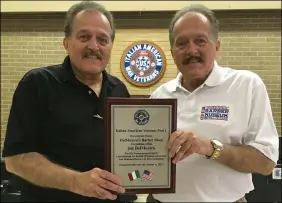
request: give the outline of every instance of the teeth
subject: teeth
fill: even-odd
[[[193,59],[189,61],[191,62],[189,63],[195,63],[200,61],[197,59]]]
[[[98,57],[93,55],[89,55],[85,57],[88,58],[97,59]]]

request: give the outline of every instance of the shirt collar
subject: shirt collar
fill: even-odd
[[[222,81],[222,72],[221,68],[223,68],[219,66],[215,60],[214,62],[214,67],[211,72],[210,74],[204,83],[206,85],[210,87],[218,86]],[[177,91],[177,89],[183,89],[183,87],[181,83],[182,79],[182,74],[179,72],[177,76],[174,80],[172,85],[169,87],[172,92],[175,91]]]
[[[62,78],[63,82],[76,82],[78,81],[75,76],[73,72],[69,56],[66,56],[62,64]],[[108,81],[113,85],[117,85],[117,83],[112,76],[108,74],[106,70],[103,70],[102,75],[103,73],[103,79],[107,80]]]
[[[210,87],[219,86],[217,85],[221,84],[223,76],[222,67],[219,66],[215,60],[214,63],[214,67],[212,71],[204,83],[208,86]]]

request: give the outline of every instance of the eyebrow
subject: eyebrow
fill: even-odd
[[[110,36],[106,35],[108,34],[102,33],[101,34],[102,37],[110,38]]]
[[[82,34],[86,34],[91,32],[85,29],[81,29],[83,30],[79,30],[77,33],[77,35]],[[103,37],[110,38],[110,36],[109,36],[105,33],[102,32],[98,34]]]
[[[79,34],[89,33],[89,31],[84,29],[83,29],[81,30],[80,30],[76,33]]]
[[[197,34],[193,34],[188,37],[188,38],[192,38],[190,37],[195,38],[208,38],[209,36],[203,33],[199,33]],[[185,35],[180,35],[182,36],[178,36],[176,39],[176,41],[181,40],[182,40],[185,39],[183,40],[187,39],[187,36]]]

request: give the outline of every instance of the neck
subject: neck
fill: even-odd
[[[190,92],[192,92],[196,89],[202,84],[204,83],[204,80],[200,79],[187,80],[183,78],[182,81],[182,86]]]
[[[184,78],[182,75],[182,79],[181,82],[182,86],[190,92],[192,92],[204,83],[210,74],[212,72],[209,72],[205,77],[201,78]]]
[[[73,70],[75,76],[79,81],[88,86],[91,87],[99,85],[101,85],[103,80],[103,74],[101,73],[91,75],[87,74],[84,74],[76,70]]]

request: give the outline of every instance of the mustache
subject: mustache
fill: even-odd
[[[86,57],[91,56],[95,56],[99,59],[101,60],[103,56],[101,52],[97,51],[93,52],[95,51],[88,51],[84,53],[83,56]]]
[[[203,59],[199,56],[189,56],[185,58],[183,62],[184,66],[186,64],[188,64],[193,60],[201,62],[203,62]]]

